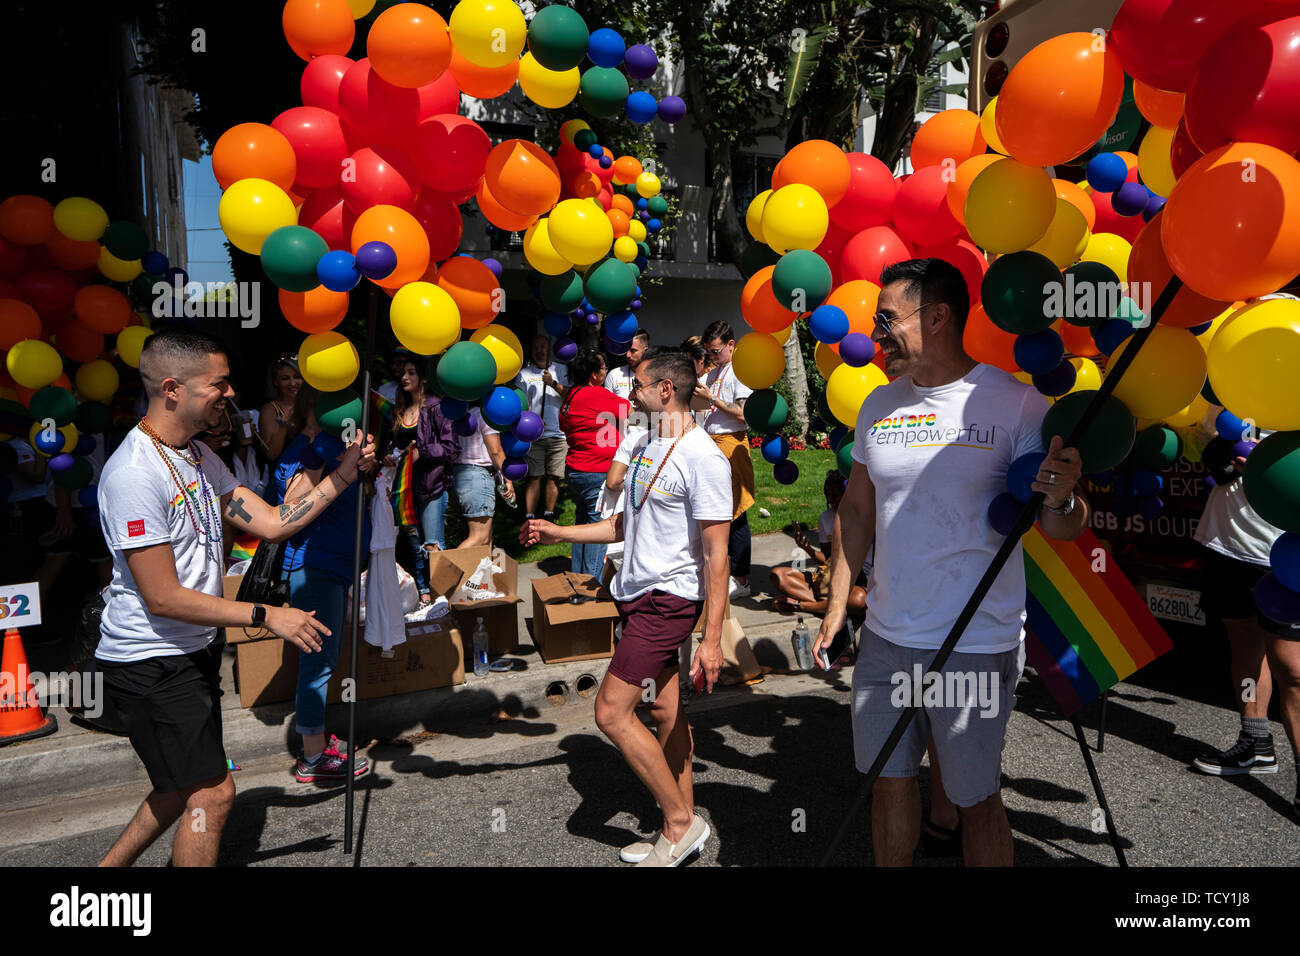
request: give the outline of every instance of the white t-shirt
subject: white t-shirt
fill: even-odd
[[[180,586],[216,596],[222,595],[224,566],[222,547],[219,498],[237,488],[236,480],[219,457],[202,443],[193,443],[202,453],[201,472],[164,445],[164,450],[189,494],[183,493],[152,442],[140,429],[132,429],[105,465],[97,489],[102,529],[113,559],[113,575],[101,621],[101,637],[95,657],[106,661],[131,662],[156,657],[189,654],[208,646],[217,629],[149,614],[125,558],[125,550],[170,542],[175,560]]]
[[[1268,567],[1271,547],[1283,531],[1260,517],[1247,500],[1240,477],[1228,484],[1217,484],[1211,489],[1194,535],[1195,540],[1211,550],[1229,557],[1259,566]],[[1217,436],[1215,420],[1223,408],[1216,405],[1208,408],[1198,428],[1204,438],[1211,439]],[[1260,431],[1260,438],[1266,437],[1273,432]]]
[[[632,400],[632,384],[634,380],[634,371],[628,364],[613,369],[608,372],[604,382],[604,387],[624,399],[630,401]]]
[[[712,395],[724,404],[733,405],[750,396],[753,390],[739,381],[734,372],[732,363],[713,368],[705,374],[703,383]],[[746,431],[748,426],[744,418],[731,415],[714,406],[709,412],[704,422],[708,434],[727,434]]]
[[[526,393],[529,405],[529,410],[541,417],[544,423],[542,438],[563,438],[563,433],[559,426],[559,411],[563,401],[559,393],[544,384],[543,377],[544,370],[531,364],[523,366],[513,385]],[[558,385],[567,386],[569,382],[567,369],[561,364],[551,363],[547,368]]]
[[[921,388],[906,375],[869,393],[856,422],[852,459],[866,466],[876,489],[875,563],[868,584],[866,626],[894,644],[923,649],[939,648],[1003,540],[987,520],[988,505],[1005,490],[1008,467],[1020,455],[1044,451],[1040,428],[1049,403],[1040,393],[993,366],[979,364],[962,378],[942,386]],[[955,648],[964,653],[997,653],[1017,647],[1024,634],[1026,584],[1022,549],[1019,542]]]
[[[823,553],[829,560],[833,541],[834,525],[836,514],[835,510],[827,509],[820,514],[818,523],[819,543]],[[862,573],[869,577],[872,568],[874,557],[874,542],[869,548],[862,569]]]
[[[624,559],[609,591],[616,600],[629,601],[657,588],[689,601],[703,601],[706,591],[703,576],[703,549],[699,521],[730,521],[732,516],[731,473],[728,461],[703,429],[691,428],[681,438],[651,488],[651,482],[676,438],[652,437],[645,431],[635,431],[621,443],[612,460],[628,465],[624,498]]]
[[[478,430],[469,436],[461,436],[456,464],[470,464],[485,467],[492,467],[493,463],[484,443],[484,435],[489,434],[498,434],[497,430],[488,425],[481,412],[477,412],[478,418]]]

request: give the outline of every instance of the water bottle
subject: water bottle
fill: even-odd
[[[473,648],[474,674],[479,677],[489,675],[488,646],[488,635],[482,617],[478,617],[472,639]]]
[[[791,638],[797,665],[799,669],[807,671],[814,667],[814,659],[812,653],[812,642],[801,615],[799,616]]]

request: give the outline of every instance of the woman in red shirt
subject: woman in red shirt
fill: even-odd
[[[593,523],[599,515],[599,501],[610,464],[621,440],[624,423],[630,407],[629,402],[603,387],[607,366],[601,352],[594,348],[583,348],[569,364],[571,384],[560,411],[559,424],[567,439],[566,480],[576,505],[576,524]],[[574,543],[572,547],[571,571],[601,577],[606,545]]]

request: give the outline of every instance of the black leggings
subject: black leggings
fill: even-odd
[[[418,525],[403,525],[398,527],[397,554],[399,563],[414,578],[418,594],[422,595],[429,592],[429,582],[427,552],[424,547],[422,530]]]
[[[751,534],[746,511],[731,523],[729,533],[729,545],[730,569],[732,577],[748,577],[751,565]]]

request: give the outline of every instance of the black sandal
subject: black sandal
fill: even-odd
[[[921,833],[922,841],[927,857],[950,857],[962,855],[962,828],[960,818],[956,827],[952,828],[945,827],[932,822],[926,817],[923,823],[923,828]]]

